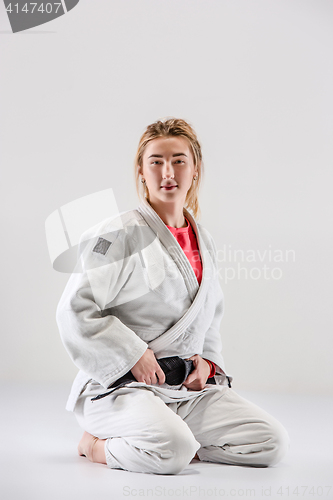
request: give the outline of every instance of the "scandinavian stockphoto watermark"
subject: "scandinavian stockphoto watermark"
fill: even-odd
[[[204,487],[196,485],[191,485],[174,487],[170,487],[159,485],[152,487],[136,488],[125,485],[122,491],[123,497],[153,498],[221,498],[228,499],[235,498],[238,500],[241,498],[250,498],[254,499],[265,498],[292,498],[296,499],[305,498],[330,498],[330,493],[332,489],[331,485],[295,485],[289,485],[259,486],[246,488],[237,486],[231,487],[224,487],[213,485],[209,487]]]
[[[210,279],[217,276],[225,285],[234,280],[280,280],[283,276],[283,269],[284,265],[295,261],[296,253],[294,249],[287,249],[273,248],[270,243],[266,248],[250,249],[233,248],[231,244],[224,244],[223,247],[214,252],[212,248],[207,248],[203,246],[200,250],[192,250],[191,260],[196,264],[193,270],[198,279],[200,274],[200,269],[205,268],[201,279]],[[179,246],[176,244],[168,247],[168,250],[173,260],[177,263],[179,268],[183,267],[182,258],[182,254],[179,253]],[[172,279],[178,279],[178,274],[177,268],[173,269],[168,266],[168,277]],[[166,265],[162,259],[161,262],[155,262],[159,269]],[[214,262],[214,264],[206,266],[209,262]],[[196,265],[198,261],[201,262],[201,266]]]
[[[248,249],[233,248],[231,244],[225,245],[216,251],[216,261],[219,278],[226,284],[230,281],[237,279],[240,280],[245,279],[258,280],[262,279],[267,280],[280,280],[283,275],[282,265],[286,263],[295,262],[296,253],[294,249],[287,249],[273,248],[270,243],[267,248],[255,249],[252,248]]]
[[[60,207],[51,213],[47,218],[45,222],[45,231],[50,260],[53,268],[59,272],[66,273],[81,272],[82,270],[78,264],[78,259],[79,243],[87,233],[86,239],[89,239],[90,235],[89,230],[96,228],[92,232],[95,238],[104,235],[98,231],[97,226],[102,221],[112,216],[116,217],[120,214],[112,187],[107,189],[87,195],[72,201]],[[118,218],[118,224],[122,223]]]
[[[146,276],[150,287],[154,289],[161,284],[165,278],[179,280],[179,269],[184,269],[184,255],[175,239],[174,244],[165,246],[156,233],[146,224],[124,224],[112,189],[109,188],[72,201],[64,205],[50,214],[45,223],[46,236],[51,263],[55,270],[66,273],[83,272],[81,255],[91,239],[93,246],[93,252],[108,256],[107,262],[112,266],[118,266],[123,259],[126,266],[131,259],[134,268],[140,268],[141,278]],[[200,261],[204,268],[203,279],[209,279],[217,274],[219,278],[225,285],[234,280],[281,280],[286,265],[295,261],[295,250],[275,248],[270,244],[265,248],[235,248],[230,244],[225,244],[214,252],[210,245],[206,245],[202,239],[200,251],[196,250],[192,254],[192,260]],[[131,252],[125,255],[121,246],[113,243],[117,240],[122,240],[124,236],[122,233],[126,233],[126,240],[136,242],[130,245]],[[195,265],[193,271],[199,279],[200,266]],[[176,265],[170,265],[170,255]],[[148,262],[153,266],[151,274]],[[107,220],[112,221],[108,224],[103,224]],[[128,220],[124,214],[124,221]]]
[[[23,0],[17,0],[13,1],[4,0],[5,7],[13,33],[23,31],[49,22],[65,14],[76,6],[80,0],[37,1],[38,2],[27,2]]]

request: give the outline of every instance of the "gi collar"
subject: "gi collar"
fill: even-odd
[[[184,208],[184,214],[189,221],[196,235],[203,269],[201,285],[199,287],[198,282],[192,267],[181,247],[170,231],[162,220],[148,202],[146,199],[140,203],[137,210],[155,233],[161,242],[166,248],[178,267],[183,277],[192,301],[191,305],[182,318],[166,332],[156,339],[150,342],[149,345],[155,352],[163,349],[172,342],[188,328],[199,312],[205,300],[212,280],[213,266],[212,260],[202,236],[195,220],[190,213]]]

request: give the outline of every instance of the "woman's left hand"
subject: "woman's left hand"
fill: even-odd
[[[210,373],[210,366],[207,361],[206,361],[199,355],[197,354],[187,359],[193,360],[194,366],[194,370],[189,374],[187,378],[183,384],[186,387],[191,390],[201,390],[205,387],[208,377]]]

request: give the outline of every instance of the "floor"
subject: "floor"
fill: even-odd
[[[243,396],[269,411],[285,425],[291,438],[291,448],[287,456],[280,464],[270,468],[251,468],[205,463],[195,460],[179,475],[165,476],[135,473],[119,470],[112,470],[103,465],[90,463],[86,458],[77,456],[76,447],[82,433],[72,413],[67,412],[64,408],[70,384],[27,385],[17,384],[7,384],[2,395],[1,426],[1,463],[0,500],[90,500],[94,498],[101,500],[116,500],[126,498],[183,498],[264,499],[333,499],[333,463],[331,451],[333,446],[333,402],[331,397],[299,395],[272,395],[237,391]]]

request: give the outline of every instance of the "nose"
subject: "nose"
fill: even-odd
[[[162,178],[165,179],[169,178],[172,179],[174,178],[174,170],[172,166],[171,162],[166,161],[163,166],[162,173]]]

